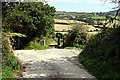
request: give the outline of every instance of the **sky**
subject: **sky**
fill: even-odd
[[[113,3],[112,3],[109,1],[105,2],[101,0],[49,0],[48,3],[50,5],[55,7],[57,11],[62,11],[77,12],[106,12],[114,10],[111,8],[117,7],[117,4]]]

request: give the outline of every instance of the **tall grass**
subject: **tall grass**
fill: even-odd
[[[39,50],[43,50],[49,48],[49,46],[44,46],[40,45],[37,41],[33,41],[31,42],[23,49],[28,50],[32,50],[30,49]]]

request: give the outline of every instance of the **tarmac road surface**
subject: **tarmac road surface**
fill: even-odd
[[[86,79],[91,79],[91,80],[95,79],[95,77],[88,73],[84,68],[78,61],[78,57],[79,53],[83,50],[75,50],[71,49],[73,50],[63,49],[49,49],[45,50],[15,50],[14,53],[17,58],[21,61],[23,66],[24,66],[25,70],[22,74],[23,75],[22,78],[80,78],[85,80]]]

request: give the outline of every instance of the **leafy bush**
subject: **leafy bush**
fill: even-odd
[[[68,36],[65,41],[65,46],[68,47],[66,46],[75,47],[83,47],[86,43],[86,36],[85,32],[84,32],[80,29],[74,29],[73,31],[69,32]]]
[[[100,78],[100,80],[101,80],[101,78],[111,78],[112,80],[116,80],[116,78],[120,78],[120,53],[119,55],[120,51],[120,25],[119,27],[112,29],[103,30],[102,32],[94,37],[90,40],[89,41],[86,46],[85,48],[79,56],[80,62],[83,63],[88,70],[99,79]]]

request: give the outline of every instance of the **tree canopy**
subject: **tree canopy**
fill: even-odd
[[[3,13],[2,11],[3,22],[2,20],[3,24],[4,31],[8,31],[13,32],[25,34],[25,35],[34,37],[37,36],[42,35],[46,36],[48,33],[51,34],[54,26],[54,18],[55,8],[41,2],[13,2],[15,3],[11,2],[3,2],[2,7]]]

